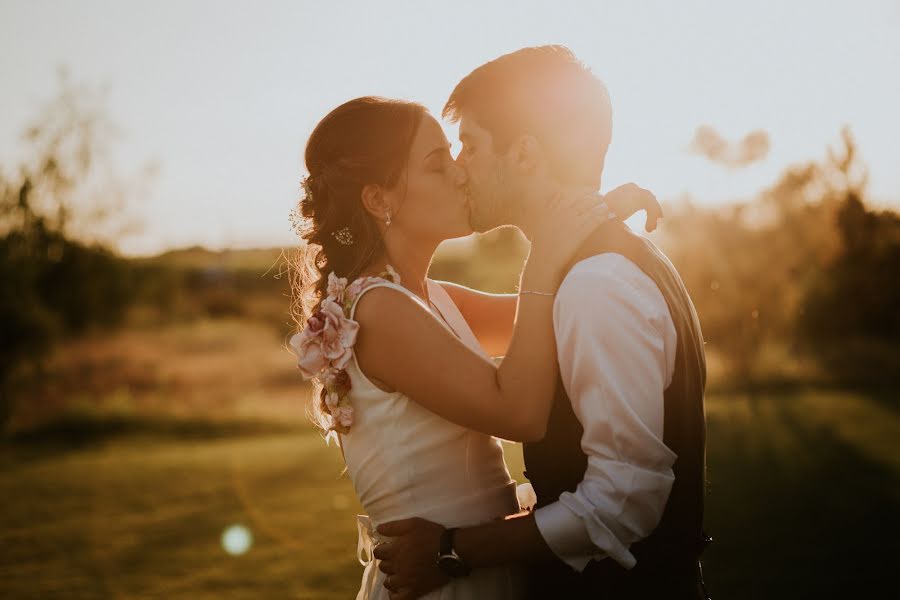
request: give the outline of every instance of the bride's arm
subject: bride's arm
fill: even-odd
[[[453,283],[441,281],[439,283],[449,295],[465,319],[483,348],[492,358],[506,355],[513,331],[516,312],[517,295],[513,294],[492,294]],[[620,220],[626,220],[640,210],[645,210],[647,214],[645,227],[648,232],[653,231],[662,215],[662,209],[653,193],[632,183],[627,183],[612,190],[602,198]]]
[[[525,441],[541,439],[544,433],[557,377],[556,347],[552,323],[553,296],[523,294],[518,303],[515,328],[507,355],[499,367],[494,362],[469,348],[449,331],[421,304],[399,291],[382,287],[367,292],[358,302],[355,315],[360,327],[354,350],[361,369],[369,377],[405,394],[423,406],[449,420],[465,427],[507,439]],[[562,261],[533,246],[535,257],[527,261],[520,289],[554,293],[562,278]]]
[[[491,294],[450,282],[440,281],[438,282],[447,293],[460,311],[481,345],[488,354],[493,357],[505,356],[509,347],[513,331],[518,297],[514,294]]]

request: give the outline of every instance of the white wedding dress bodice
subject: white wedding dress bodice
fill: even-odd
[[[358,553],[365,570],[357,600],[388,599],[388,593],[383,585],[385,577],[372,556],[372,548],[378,537],[374,530],[377,524],[413,517],[420,517],[451,527],[476,525],[518,511],[515,482],[511,479],[503,458],[502,446],[498,439],[451,423],[402,394],[381,390],[363,374],[354,356],[346,367],[352,386],[348,397],[354,409],[354,422],[349,432],[340,436],[347,468],[360,502],[368,514],[358,516],[359,541]],[[424,597],[430,600],[511,599],[522,596],[522,580],[517,568],[475,569],[469,576],[455,580]],[[433,313],[471,349],[484,354],[476,338],[451,299],[439,284],[428,279],[429,297],[439,311]],[[399,290],[421,303],[420,299],[401,286],[384,280],[369,286],[355,299],[356,303],[370,289],[387,286]],[[413,360],[407,356],[396,356],[397,360]],[[349,315],[352,320],[356,308],[355,302]]]

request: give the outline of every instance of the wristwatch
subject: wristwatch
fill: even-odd
[[[457,578],[466,576],[471,572],[471,568],[464,563],[453,547],[453,539],[456,528],[449,528],[442,533],[440,539],[440,543],[437,561],[438,566],[443,573],[452,578]]]

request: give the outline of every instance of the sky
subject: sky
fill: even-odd
[[[870,198],[882,205],[900,208],[900,0],[816,1],[649,1],[457,2],[397,1],[360,2],[145,0],[0,0],[0,165],[12,166],[24,159],[21,132],[58,89],[58,70],[64,66],[75,83],[108,87],[106,110],[121,132],[113,147],[116,166],[128,175],[151,163],[159,168],[146,193],[136,197],[128,208],[143,227],[118,242],[125,254],[143,254],[196,244],[217,248],[291,245],[296,242],[288,215],[297,200],[304,144],[316,123],[330,110],[350,98],[372,94],[422,101],[436,116],[456,82],[482,63],[521,47],[552,43],[566,44],[608,85],[614,109],[614,134],[604,176],[604,190],[632,180],[652,190],[664,201],[688,196],[706,204],[748,199],[772,183],[788,165],[824,158],[827,146],[839,143],[841,127],[850,126],[870,171]],[[768,133],[769,150],[762,158],[741,168],[719,165],[690,150],[698,129],[704,125],[735,144],[759,129]],[[455,142],[455,127],[446,126],[448,137]]]

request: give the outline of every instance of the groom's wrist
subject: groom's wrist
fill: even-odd
[[[503,522],[498,520],[487,524],[457,529],[454,535],[454,546],[459,556],[470,569],[500,566],[506,563],[503,546],[505,542],[501,531],[495,527]]]
[[[471,567],[465,562],[457,551],[455,541],[455,535],[458,530],[457,528],[444,529],[439,540],[439,548],[437,560],[437,564],[440,570],[446,575],[452,578],[458,578],[466,576],[471,572]]]
[[[513,564],[554,560],[556,556],[547,545],[537,528],[533,513],[520,513],[503,519],[467,528],[457,529],[454,539],[454,546],[461,559],[471,568],[494,567]]]

